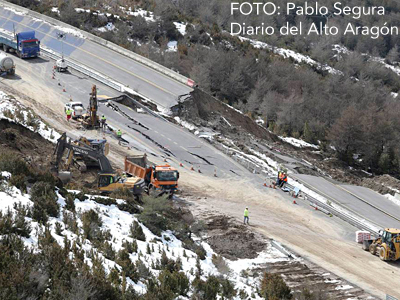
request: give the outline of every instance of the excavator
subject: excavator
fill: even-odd
[[[400,229],[388,228],[380,232],[379,238],[372,240],[363,240],[363,249],[367,251],[369,250],[371,254],[375,255],[379,255],[380,259],[384,261],[395,261],[400,259]]]
[[[92,146],[93,142],[81,138],[77,144],[77,142],[71,143],[64,132],[58,140],[55,152],[56,159],[55,162],[55,167],[57,175],[62,181],[67,181],[71,178],[71,174],[68,172],[59,172],[59,167],[61,163],[65,150],[68,150],[64,167],[68,170],[74,157],[81,157],[87,160],[90,159],[97,162],[101,172],[98,174],[97,187],[100,192],[107,194],[121,188],[128,188],[137,198],[141,195],[145,186],[145,183],[143,179],[139,177],[122,178],[119,174],[115,172],[106,156],[108,147],[103,143],[99,143],[100,147]]]

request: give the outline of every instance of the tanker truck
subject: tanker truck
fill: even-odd
[[[4,33],[0,33],[0,46],[2,46],[4,52],[12,51],[16,53],[20,58],[37,57],[40,52],[40,42],[35,36],[35,31],[29,31],[17,33],[13,35],[8,35]]]
[[[4,52],[0,52],[0,72],[1,74],[6,73],[10,75],[14,75],[15,73],[15,65],[13,59],[5,54]]]

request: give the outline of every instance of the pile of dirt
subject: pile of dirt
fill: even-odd
[[[55,145],[41,136],[41,135],[30,130],[21,125],[2,119],[0,121],[0,152],[10,152],[20,157],[24,160],[36,171],[40,172],[51,171],[54,165],[54,153]],[[82,172],[74,166],[70,170],[72,174],[72,180],[70,184],[71,187],[80,188],[84,187],[88,188],[92,188],[95,186],[97,177],[98,169],[89,169],[85,172]]]
[[[268,140],[276,140],[275,136],[269,133],[266,129],[259,126],[250,118],[244,114],[236,110],[229,107],[225,104],[208,94],[196,88],[191,94],[190,98],[179,105],[174,109],[180,117],[199,127],[211,127],[216,130],[221,131],[225,134],[241,135],[246,135],[246,133],[250,133],[259,138],[262,138]]]
[[[50,168],[54,149],[54,145],[50,142],[38,134],[20,125],[8,121],[4,119],[0,119],[0,151],[9,151],[23,159],[36,170],[45,170]]]
[[[363,186],[374,190],[382,194],[390,194],[394,195],[396,193],[395,189],[396,190],[400,191],[400,180],[397,179],[389,175],[385,174],[386,175],[376,176],[372,178],[365,178],[359,183]]]
[[[265,249],[267,244],[262,236],[257,234],[251,230],[249,226],[240,224],[231,217],[223,216],[210,216],[203,220],[206,225],[208,238],[206,240],[216,253],[231,260],[242,259],[246,258],[251,259],[256,258],[261,251]]]

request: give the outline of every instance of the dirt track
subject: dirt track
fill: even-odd
[[[181,176],[181,187],[187,194],[195,194],[197,197],[188,197],[195,215],[206,215],[211,212],[223,214],[234,217],[241,221],[244,207],[248,205],[250,212],[250,221],[256,231],[261,233],[282,243],[303,257],[373,294],[383,299],[386,293],[400,298],[399,280],[400,276],[400,263],[384,263],[378,258],[362,250],[360,245],[343,239],[340,228],[335,228],[332,222],[327,222],[325,215],[313,214],[312,211],[292,204],[289,199],[284,199],[279,191],[269,190],[265,192],[252,188],[245,182],[231,182],[227,180],[215,180],[196,174],[189,176]]]

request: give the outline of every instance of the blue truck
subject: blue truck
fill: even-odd
[[[4,34],[0,34],[0,44],[5,52],[11,51],[16,53],[20,58],[37,57],[40,53],[40,42],[35,36],[35,31],[25,31],[27,32],[22,32],[14,34],[14,36],[9,36]]]

